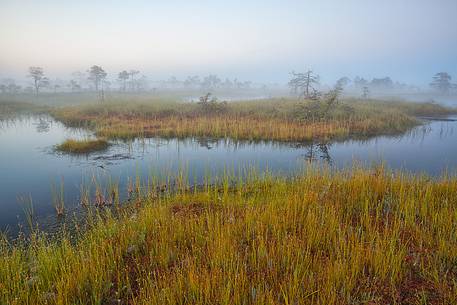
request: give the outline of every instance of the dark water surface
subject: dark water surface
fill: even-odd
[[[438,176],[446,170],[451,174],[457,173],[457,121],[431,121],[401,136],[395,137],[379,137],[364,141],[351,141],[329,144],[290,144],[270,142],[254,143],[225,140],[192,139],[178,140],[150,139],[128,143],[115,143],[106,151],[85,156],[74,156],[54,152],[54,145],[59,144],[67,138],[84,138],[92,136],[88,131],[67,128],[60,123],[47,116],[36,116],[0,123],[0,230],[17,231],[18,223],[24,221],[24,206],[18,198],[26,196],[32,198],[35,214],[42,223],[51,223],[56,221],[55,212],[52,202],[52,184],[59,186],[63,180],[66,210],[70,211],[78,206],[82,181],[89,181],[94,177],[105,183],[110,176],[113,181],[118,181],[121,193],[126,193],[128,177],[147,177],[152,175],[163,176],[175,173],[184,167],[191,182],[201,183],[206,175],[220,175],[227,169],[236,171],[254,166],[259,172],[268,170],[274,173],[289,174],[301,169],[310,160],[327,163],[335,167],[350,167],[355,160],[367,165],[384,161],[387,167]]]

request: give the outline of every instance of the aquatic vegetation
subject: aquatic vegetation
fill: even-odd
[[[62,143],[56,146],[56,148],[58,151],[76,154],[84,154],[97,151],[106,150],[109,146],[109,142],[103,139],[82,139],[84,140],[67,139]]]
[[[52,202],[56,212],[57,216],[64,216],[65,212],[65,205],[64,184],[64,179],[62,176],[59,187],[54,182],[51,186]]]
[[[116,217],[107,214],[96,218],[90,229],[73,241],[65,234],[58,240],[50,240],[36,232],[32,235],[28,244],[20,241],[11,244],[4,239],[0,244],[0,303],[13,304],[303,304],[455,304],[457,300],[456,268],[457,260],[457,178],[446,176],[433,180],[425,176],[413,176],[400,172],[391,172],[380,167],[370,170],[355,168],[349,171],[334,171],[309,167],[302,173],[290,178],[261,175],[249,170],[244,176],[227,175],[211,179],[219,183],[206,183],[200,187],[191,189],[183,182],[175,182],[173,192],[168,187],[161,195],[143,196],[141,207],[132,206]],[[158,181],[151,189],[157,189],[164,182]],[[136,192],[132,181],[132,193]]]
[[[396,134],[401,133],[421,123],[415,116],[426,115],[442,115],[455,113],[455,110],[429,103],[417,103],[374,101],[346,100],[338,103],[330,109],[327,108],[325,118],[321,114],[322,105],[314,101],[299,101],[295,99],[273,99],[267,100],[221,103],[216,102],[194,103],[162,103],[158,102],[141,104],[133,103],[107,103],[102,106],[97,105],[65,107],[53,110],[51,115],[70,126],[86,127],[94,130],[98,136],[114,139],[124,139],[159,136],[164,137],[200,137],[231,138],[237,140],[267,140],[292,141],[331,140],[372,136],[383,134]]]

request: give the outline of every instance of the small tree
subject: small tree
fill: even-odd
[[[447,72],[439,72],[433,76],[433,80],[430,84],[430,86],[441,93],[445,94],[449,93],[449,91],[452,87],[452,86],[451,82],[452,78]]]
[[[221,114],[227,111],[227,102],[223,101],[224,102],[218,102],[216,97],[212,97],[210,92],[199,98],[198,106],[199,104],[202,112],[207,115],[216,114]]]
[[[129,79],[130,75],[127,71],[124,70],[118,74],[118,78],[119,80],[122,84],[122,89],[125,93],[126,89],[127,81]]]
[[[103,102],[104,98],[103,85],[103,80],[106,78],[107,74],[100,66],[94,65],[88,70],[89,76],[89,80],[93,82],[95,87],[95,91],[100,94],[100,97]],[[100,86],[102,88],[101,93],[99,90]]]
[[[36,95],[40,94],[39,93],[40,88],[45,87],[49,85],[49,80],[48,78],[44,76],[44,73],[43,68],[39,67],[30,67],[28,77],[32,78],[34,83],[34,87]]]
[[[312,71],[310,69],[304,73],[291,72],[292,78],[288,84],[294,94],[299,94],[300,97],[315,99],[318,98],[319,94],[315,87],[319,84],[319,76]]]
[[[79,91],[81,91],[83,87],[85,81],[85,77],[84,73],[79,71],[76,71],[72,73],[72,90]]]

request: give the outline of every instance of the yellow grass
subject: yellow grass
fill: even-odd
[[[71,126],[83,126],[91,128],[100,136],[109,138],[162,137],[206,137],[229,138],[240,140],[267,140],[290,141],[329,140],[372,136],[383,134],[395,134],[403,132],[420,123],[414,116],[419,115],[443,115],[453,113],[453,110],[433,104],[373,101],[366,102],[355,100],[341,102],[323,117],[314,116],[313,111],[320,111],[319,105],[308,112],[306,107],[313,105],[311,101],[300,101],[288,99],[278,99],[263,101],[237,102],[229,103],[216,113],[205,111],[200,105],[187,103],[149,104],[107,103],[103,105],[66,107],[54,110],[53,115],[58,119]],[[301,115],[306,114],[305,120]]]
[[[62,143],[56,146],[56,149],[63,152],[78,154],[88,153],[96,151],[104,150],[108,148],[109,144],[106,140],[102,139],[85,139],[79,140],[71,139],[67,139]]]
[[[138,199],[136,207],[116,218],[108,216],[97,218],[88,232],[82,233],[76,243],[65,233],[59,241],[49,241],[38,233],[33,235],[29,244],[2,242],[0,249],[0,304],[299,304],[457,304],[457,179],[444,177],[435,181],[428,178],[388,172],[381,168],[365,170],[355,168],[351,171],[335,172],[311,169],[291,179],[250,174],[246,179],[230,176],[221,177],[217,185],[191,190],[184,184],[173,193],[158,194],[154,185]]]

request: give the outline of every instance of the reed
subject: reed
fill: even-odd
[[[28,227],[31,232],[36,229],[35,228],[35,214],[32,196],[29,194],[28,196],[24,195],[22,195],[17,198],[20,205],[21,204],[22,206]]]
[[[0,303],[9,304],[280,304],[456,304],[457,300],[457,178],[446,176],[433,180],[426,176],[411,176],[405,173],[388,171],[381,166],[373,169],[354,168],[347,171],[332,171],[324,168],[306,167],[301,174],[288,178],[257,174],[254,170],[246,170],[243,176],[235,176],[228,171],[223,177],[208,177],[208,181],[216,181],[191,190],[182,180],[174,184],[174,191],[166,190],[161,195],[143,196],[141,207],[133,207],[115,217],[109,213],[94,222],[90,229],[73,242],[63,233],[61,240],[50,240],[35,231],[28,245],[20,242],[11,243],[3,239],[0,243]],[[133,193],[136,184],[132,179]],[[163,182],[158,181],[153,190]]]
[[[59,187],[54,183],[51,184],[51,188],[52,202],[57,215],[58,217],[64,216],[65,212],[65,205],[64,184],[64,179],[62,176]]]

